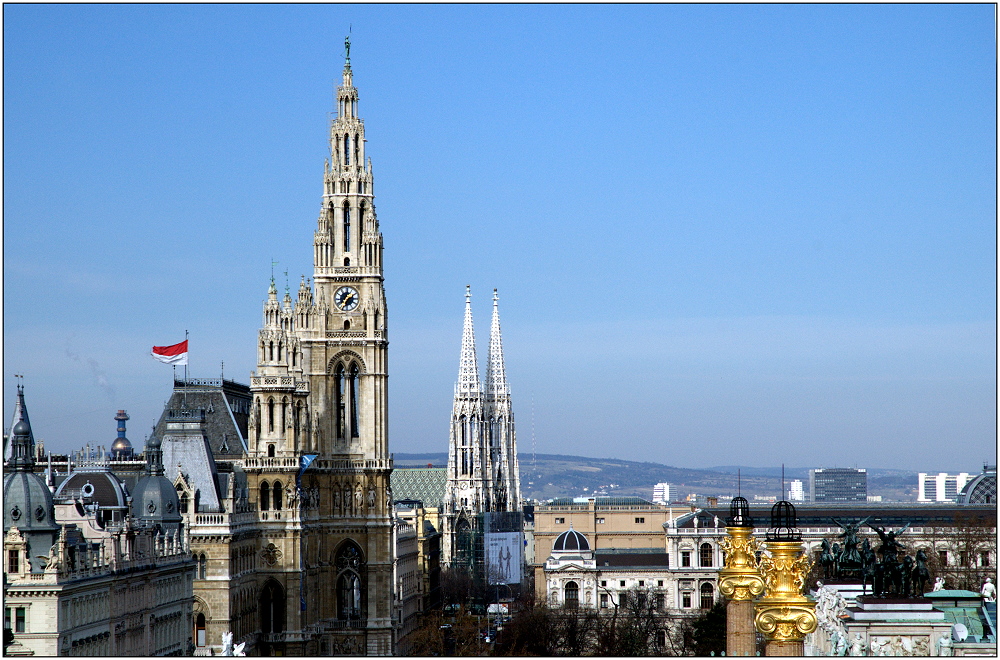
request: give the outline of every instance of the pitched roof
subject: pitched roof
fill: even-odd
[[[442,505],[445,493],[447,478],[447,468],[395,468],[391,474],[391,484],[394,501],[409,500],[419,500],[427,507],[438,507]]]

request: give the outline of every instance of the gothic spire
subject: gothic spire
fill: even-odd
[[[471,287],[467,285],[465,310],[459,374],[455,395],[464,394],[478,395],[481,391],[476,355],[472,313],[471,306]]]
[[[498,292],[494,288],[493,305],[493,310],[491,326],[489,352],[489,360],[487,368],[487,396],[491,398],[501,398],[509,395],[509,387],[506,379],[498,307]]]

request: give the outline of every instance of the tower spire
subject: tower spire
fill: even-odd
[[[498,296],[497,289],[494,289],[489,351],[489,360],[487,368],[487,395],[492,398],[504,397],[510,394],[505,372],[500,323],[498,311]]]
[[[476,356],[475,341],[471,303],[471,287],[467,285],[459,375],[456,387],[456,394],[479,394],[481,389]]]
[[[19,383],[17,387],[17,397],[14,421],[9,442],[11,453],[10,459],[13,469],[20,471],[31,471],[35,462],[35,445],[24,400],[23,385]]]

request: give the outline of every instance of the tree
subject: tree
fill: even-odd
[[[920,539],[912,543],[912,549],[924,548],[928,556],[928,568],[932,578],[944,577],[948,589],[964,589],[978,592],[987,577],[997,580],[996,564],[997,552],[996,518],[979,512],[957,514],[953,525],[945,527],[933,527]]]
[[[725,601],[719,600],[712,608],[690,623],[685,633],[685,647],[697,656],[708,656],[712,654],[719,656],[726,650],[726,636],[727,624],[726,605]]]

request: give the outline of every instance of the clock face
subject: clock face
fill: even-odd
[[[357,308],[359,301],[359,294],[357,290],[348,286],[344,286],[337,290],[334,296],[334,302],[339,309],[343,311],[352,311]]]

